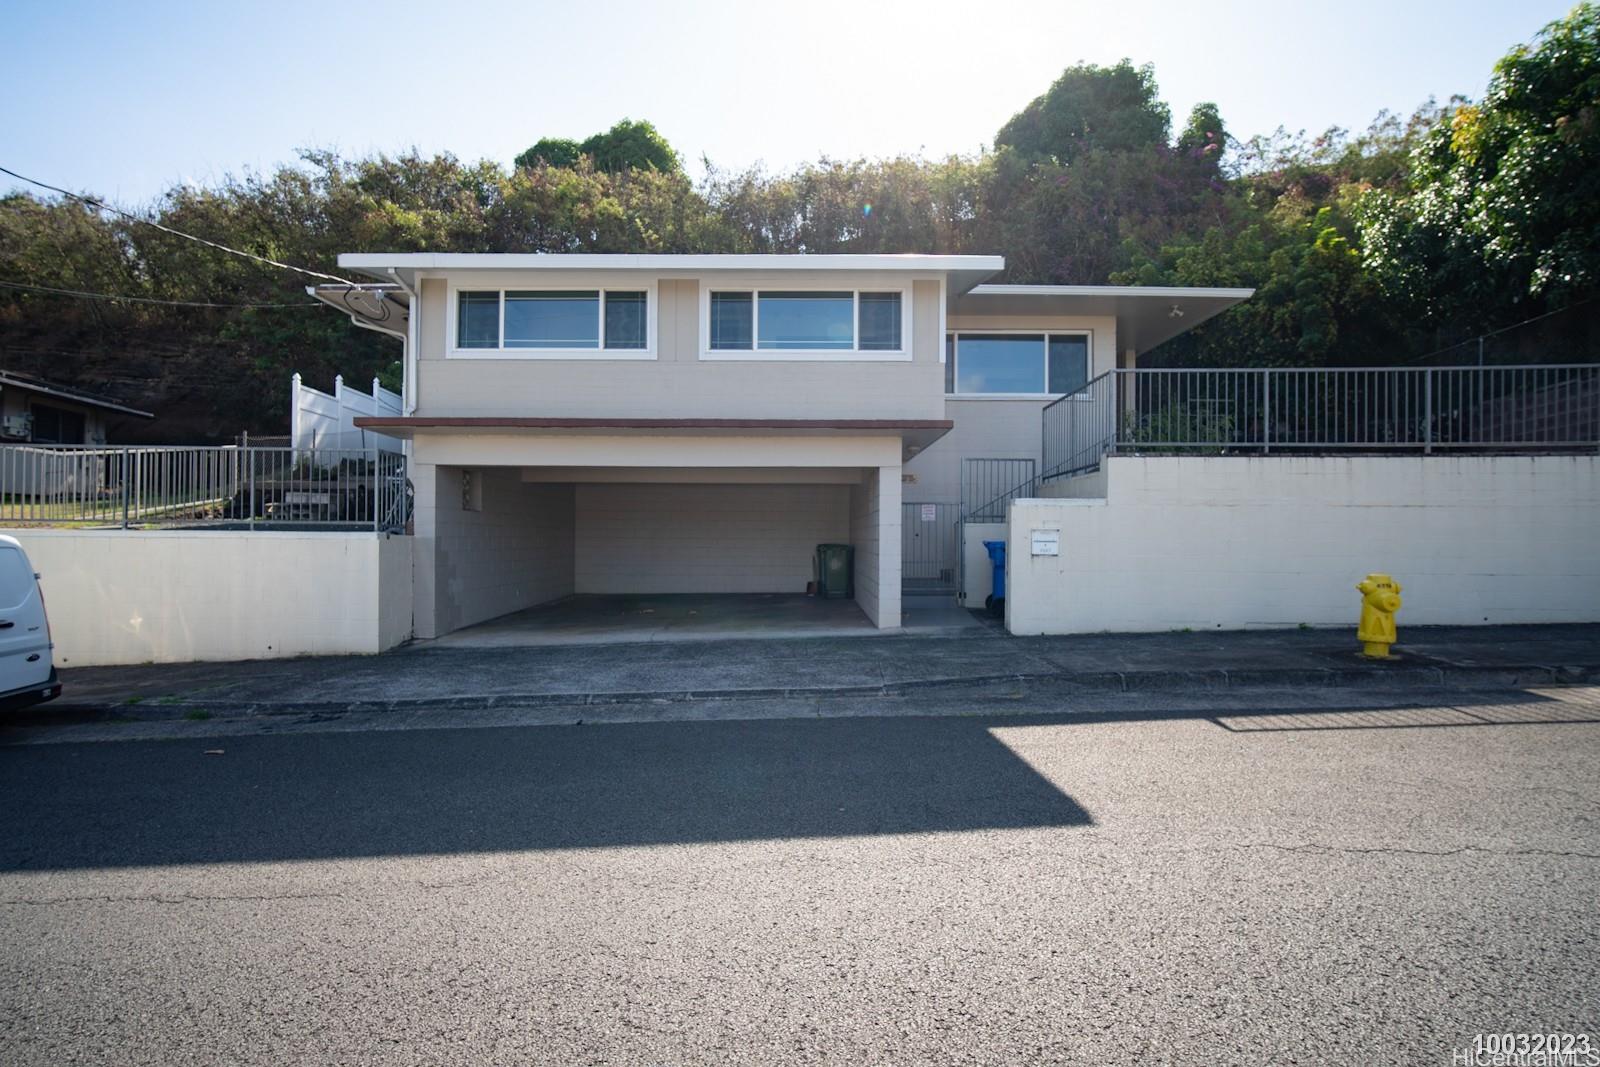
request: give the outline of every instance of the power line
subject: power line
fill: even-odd
[[[198,301],[185,301],[115,294],[97,293],[10,282],[0,282],[0,288],[28,291],[86,299],[197,308],[276,308],[321,306],[319,301],[307,301],[287,303],[233,303]]]
[[[0,172],[38,187],[43,188],[94,207],[155,228],[163,232],[232,254],[309,276],[347,285],[356,285],[347,279],[275,260],[237,249],[174,229],[152,220],[140,217],[99,200],[33,179],[1,166]]]
[[[1557,309],[1481,334],[1468,337],[1460,341],[1433,350],[1408,362],[1419,363],[1441,353],[1476,342],[1480,343],[1487,339],[1566,312],[1600,300],[1600,296],[1592,296],[1574,302]]]

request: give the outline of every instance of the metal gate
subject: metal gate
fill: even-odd
[[[902,591],[905,595],[922,593],[947,595],[956,593],[959,565],[959,505],[953,504],[903,503],[902,508]]]

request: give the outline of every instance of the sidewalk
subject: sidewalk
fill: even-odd
[[[199,713],[236,716],[268,712],[368,711],[564,705],[746,698],[904,695],[922,690],[1011,685],[1038,679],[1090,690],[1125,692],[1249,687],[1350,686],[1486,688],[1600,682],[1600,625],[1403,628],[1393,662],[1360,659],[1352,629],[1248,631],[1014,638],[987,628],[950,636],[905,636],[516,648],[452,648],[421,644],[378,656],[86,668],[63,670],[64,695],[36,713],[73,710],[137,718],[176,718]]]

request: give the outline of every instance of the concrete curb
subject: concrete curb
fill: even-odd
[[[707,701],[902,697],[930,691],[1018,689],[1025,686],[1055,686],[1077,692],[1149,692],[1288,687],[1339,688],[1369,687],[1491,689],[1549,685],[1600,684],[1600,665],[1567,666],[1523,665],[1484,667],[1413,663],[1320,668],[1275,668],[1083,672],[1055,671],[1006,673],[839,686],[755,687],[716,689],[509,694],[392,700],[258,701],[201,700],[140,702],[73,700],[68,696],[36,709],[43,716],[55,711],[129,719],[158,720],[204,717],[296,716],[410,712],[424,709],[446,711]]]

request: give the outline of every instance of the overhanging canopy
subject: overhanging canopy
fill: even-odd
[[[949,297],[948,313],[952,315],[1038,316],[1051,315],[1115,316],[1119,348],[1141,354],[1211,318],[1254,294],[1254,289],[1177,287],[985,285]]]

